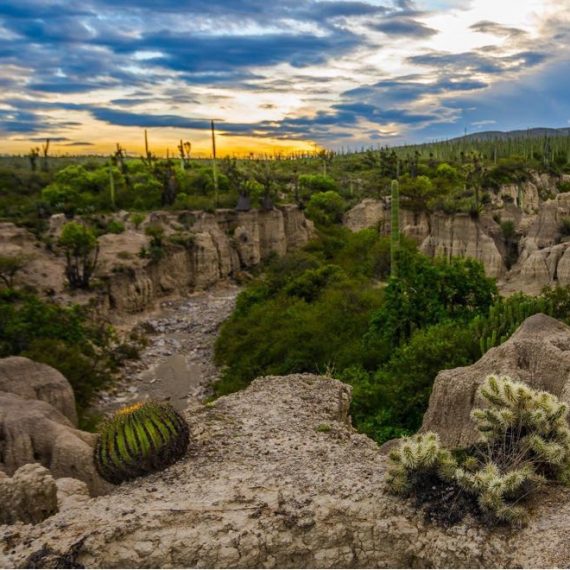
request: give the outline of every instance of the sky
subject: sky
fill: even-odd
[[[525,129],[532,127],[568,127],[570,123],[570,0],[81,0],[0,0],[0,153],[25,153],[49,137],[53,154],[112,153],[117,142],[133,155],[142,152],[147,128],[151,148],[156,154],[175,153],[178,140],[191,141],[194,156],[210,155],[209,124],[215,119],[219,154],[271,153],[326,148],[339,150],[437,140],[485,130]]]

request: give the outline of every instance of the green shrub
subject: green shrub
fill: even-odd
[[[74,391],[80,419],[94,393],[111,381],[116,364],[113,360],[111,347],[115,341],[115,334],[112,328],[94,321],[88,314],[85,308],[77,306],[63,307],[51,302],[43,301],[33,295],[17,292],[0,294],[0,358],[12,355],[23,355],[56,368],[68,379]]]
[[[319,192],[312,195],[308,203],[306,211],[308,217],[317,223],[326,224],[341,223],[343,215],[346,209],[346,204],[343,198],[335,191],[329,191],[325,192]]]
[[[130,215],[130,221],[132,222],[136,229],[139,229],[140,225],[145,221],[146,217],[146,215],[142,213],[138,212],[135,212]]]
[[[120,234],[124,232],[125,231],[125,227],[124,223],[121,222],[116,220],[111,220],[107,225],[105,231],[106,229],[106,233],[116,234]]]
[[[89,228],[81,224],[74,222],[68,222],[63,228],[59,242],[59,246],[63,249],[66,259],[65,275],[71,288],[88,288],[89,286],[91,277],[96,268],[99,250],[96,237],[93,231]]]
[[[135,404],[119,410],[111,421],[102,426],[95,450],[95,464],[100,475],[109,482],[117,484],[164,469],[174,463],[185,454],[189,440],[189,429],[187,423],[169,404],[163,403],[148,402]]]

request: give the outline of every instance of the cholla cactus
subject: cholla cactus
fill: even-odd
[[[516,505],[516,501],[522,498],[530,487],[534,485],[539,479],[530,465],[502,474],[495,463],[488,463],[486,466],[474,473],[470,473],[464,469],[456,469],[455,479],[460,486],[467,491],[477,495],[479,505],[482,511],[491,515],[500,521],[516,524],[522,524],[527,519],[527,512],[523,507]]]
[[[490,403],[490,407],[486,409],[477,409],[472,412],[472,416],[476,423],[483,439],[491,445],[494,455],[508,453],[517,458],[520,465],[529,462],[536,466],[538,472],[550,470],[559,478],[566,479],[566,473],[570,467],[570,432],[566,418],[568,410],[567,406],[550,393],[535,390],[522,383],[513,381],[508,377],[489,376],[479,390],[480,395]]]
[[[413,477],[419,474],[432,474],[444,479],[451,479],[457,468],[457,464],[449,451],[441,447],[438,435],[432,432],[424,434],[419,434],[409,438],[404,438],[397,449],[393,450],[389,455],[391,462],[386,481],[389,489],[396,494],[406,494],[413,485]]]
[[[116,484],[166,468],[183,456],[187,448],[189,439],[189,429],[187,423],[170,405],[165,403],[148,402],[135,404],[121,409],[115,415],[102,429],[95,449],[95,464],[100,475],[109,482]]]

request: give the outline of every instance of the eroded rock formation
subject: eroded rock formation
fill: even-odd
[[[570,495],[562,490],[547,491],[535,507],[530,525],[523,530],[491,529],[468,518],[451,529],[425,523],[422,515],[409,503],[385,493],[383,480],[386,462],[375,443],[352,429],[349,419],[350,388],[337,381],[311,375],[259,378],[246,390],[192,411],[186,415],[191,427],[192,443],[187,457],[167,470],[118,487],[110,495],[76,503],[73,507],[35,526],[0,527],[0,562],[10,567],[33,563],[44,568],[70,558],[86,567],[345,567],[565,567],[570,561],[566,542],[570,525]]]
[[[570,193],[559,193],[559,185],[570,178],[566,175],[560,178],[544,175],[533,174],[527,183],[503,185],[495,192],[489,192],[490,202],[480,216],[474,217],[464,214],[447,215],[442,213],[417,213],[401,208],[401,224],[402,232],[416,241],[421,251],[432,256],[457,257],[472,257],[482,262],[488,275],[498,278],[503,291],[507,293],[520,290],[537,295],[545,285],[570,285],[570,244],[561,233],[562,220],[570,217]],[[389,202],[382,200],[366,199],[345,214],[344,223],[349,229],[356,231],[375,226],[385,235],[389,235],[390,227]],[[505,231],[504,223],[512,223],[512,230]]]
[[[72,300],[76,302],[87,302],[95,296],[100,309],[110,314],[139,312],[149,307],[157,297],[186,293],[190,290],[207,288],[257,265],[273,254],[281,255],[305,245],[314,233],[313,225],[296,206],[286,205],[269,211],[259,210],[240,212],[233,210],[217,210],[214,214],[200,211],[164,212],[153,212],[138,228],[133,225],[127,212],[119,212],[112,218],[126,226],[121,234],[105,234],[99,238],[99,261],[96,276],[101,283],[93,293],[74,292]],[[61,301],[70,300],[65,292],[64,259],[50,251],[26,230],[7,223],[0,225],[0,254],[13,255],[27,255],[28,265],[18,278],[18,283],[33,286],[39,293],[55,297]],[[150,260],[140,254],[149,246],[150,238],[144,233],[148,224],[160,224],[164,231],[166,244],[161,259]],[[48,235],[52,243],[56,243],[66,220],[62,214],[51,217]],[[174,245],[169,239],[173,236],[183,237],[185,244]]]
[[[10,475],[26,464],[38,463],[49,469],[54,478],[71,477],[84,481],[94,495],[106,492],[110,487],[98,476],[93,463],[93,448],[96,436],[76,429],[75,401],[70,385],[60,373],[50,367],[24,358],[12,357],[0,360],[0,471]]]
[[[57,491],[56,484],[50,472],[39,464],[28,464],[19,468],[11,478],[0,471],[0,524],[13,524],[19,522],[34,524],[42,521],[58,512]]]

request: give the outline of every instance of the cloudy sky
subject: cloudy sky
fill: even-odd
[[[570,124],[570,0],[82,0],[0,0],[0,152],[25,152],[49,135],[57,153],[110,152],[118,141],[131,152],[141,152],[144,128],[148,128],[153,151],[174,150],[179,139],[190,140],[196,153],[207,155],[209,119],[217,120],[220,154],[313,148],[317,145],[334,148],[435,140],[483,130],[504,130],[537,126],[564,127]]]

